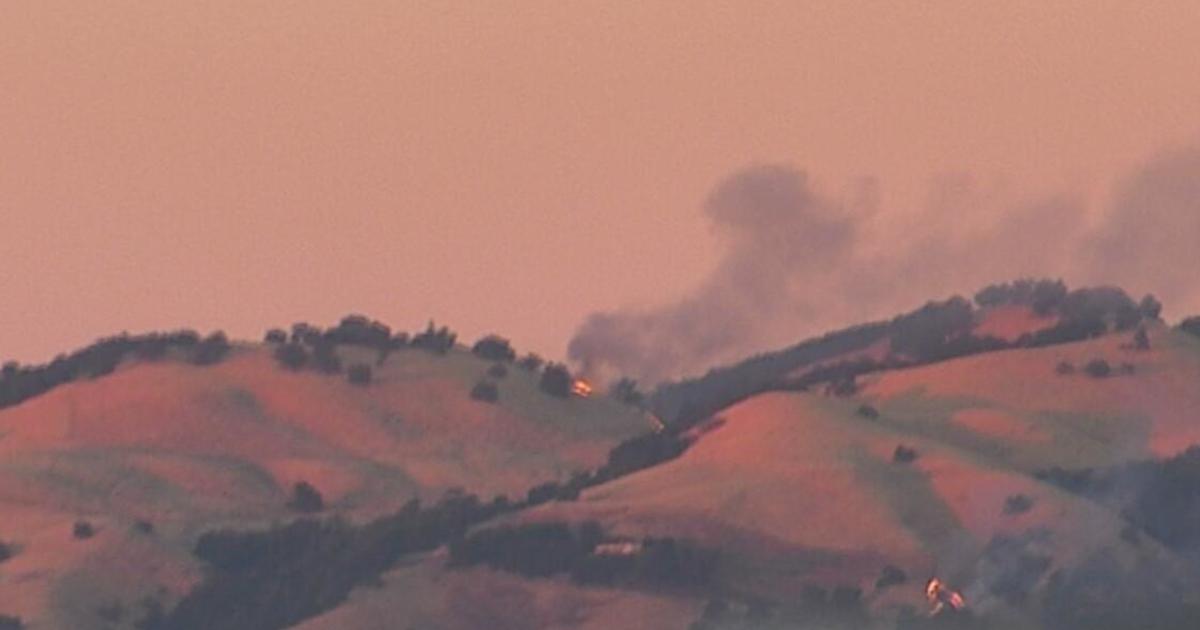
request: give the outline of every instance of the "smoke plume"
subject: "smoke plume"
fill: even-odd
[[[1027,196],[1002,185],[981,184],[968,174],[951,174],[933,181],[927,201],[918,211],[892,212],[879,207],[877,186],[870,179],[844,195],[832,195],[815,187],[804,172],[782,165],[755,166],[734,174],[716,187],[702,209],[725,253],[709,276],[674,303],[651,309],[628,308],[590,314],[576,331],[567,349],[571,360],[592,377],[631,376],[647,384],[699,373],[710,367],[795,342],[810,335],[869,320],[888,317],[932,299],[973,292],[990,283],[1024,277],[1058,277],[1074,284],[1118,284],[1134,294],[1153,292],[1171,308],[1200,308],[1200,284],[1194,280],[1200,229],[1200,146],[1156,155],[1119,185],[1109,206],[1091,210],[1077,194]]]

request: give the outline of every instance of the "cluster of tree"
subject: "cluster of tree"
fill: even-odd
[[[425,331],[419,333],[413,337],[410,343],[412,347],[428,351],[435,354],[444,355],[455,346],[458,335],[445,326],[437,328],[431,320]]]
[[[287,502],[287,507],[295,511],[303,513],[315,513],[323,511],[325,507],[323,497],[315,487],[306,481],[301,480],[294,485],[291,499]]]
[[[975,302],[981,307],[992,307],[1008,305],[1030,306],[1038,315],[1047,315],[1053,312],[1068,294],[1067,286],[1061,280],[1039,279],[1028,279],[1007,283],[989,285],[975,294]]]
[[[837,391],[849,391],[849,378],[868,372],[899,368],[1014,347],[1037,347],[1084,340],[1114,330],[1130,330],[1147,318],[1158,318],[1162,305],[1151,295],[1136,303],[1122,290],[1111,287],[1086,288],[1070,291],[1057,280],[1024,280],[986,288],[975,297],[980,305],[1027,304],[1041,313],[1058,315],[1055,325],[1010,342],[990,336],[977,336],[971,333],[978,314],[971,302],[961,297],[931,303],[891,320],[857,326],[809,340],[781,351],[759,355],[732,366],[713,369],[701,377],[658,386],[648,402],[651,409],[668,424],[692,425],[748,397],[770,390],[803,388],[820,383],[832,383]],[[887,339],[893,354],[880,361],[863,360],[826,363],[841,355],[865,349]],[[799,378],[789,376],[809,367]]]
[[[1193,316],[1185,319],[1179,324],[1179,328],[1183,331],[1195,336],[1200,337],[1200,316]]]
[[[542,578],[565,574],[578,583],[645,587],[694,589],[708,587],[713,577],[717,562],[717,553],[689,542],[672,538],[645,538],[639,541],[607,539],[598,523],[587,522],[575,528],[563,522],[544,522],[519,525],[505,525],[477,531],[450,544],[450,566],[463,567],[482,565],[531,577]],[[622,554],[596,554],[597,547],[604,543],[622,543],[630,546],[629,552]]]
[[[61,355],[48,364],[37,366],[22,366],[14,362],[6,363],[0,370],[0,408],[15,405],[64,384],[83,378],[95,378],[111,374],[125,358],[156,360],[164,358],[172,348],[183,350],[185,360],[197,365],[210,365],[219,361],[226,355],[230,347],[224,333],[218,331],[203,338],[193,331],[186,330],[172,333],[153,333],[141,335],[124,334],[100,340],[91,345],[67,355]]]
[[[304,519],[260,532],[215,531],[201,535],[193,552],[210,566],[205,579],[168,613],[151,616],[141,625],[148,630],[183,630],[221,628],[227,630],[269,630],[285,628],[341,604],[354,587],[374,581],[403,555],[431,550],[463,535],[468,527],[510,508],[505,500],[483,504],[474,496],[453,492],[433,506],[424,509],[415,499],[396,513],[362,525],[354,525],[337,518],[323,521]]]
[[[552,396],[563,398],[570,397],[573,379],[569,371],[565,365],[558,363],[550,363],[545,366],[542,372],[539,382],[539,388],[544,392]]]
[[[710,599],[700,618],[689,626],[689,630],[728,630],[749,628],[779,630],[799,628],[821,628],[825,630],[856,630],[871,626],[868,610],[858,586],[839,585],[829,588],[817,585],[809,585],[804,588],[798,600],[781,604],[754,597]]]
[[[624,404],[640,408],[645,401],[645,394],[639,390],[637,381],[630,378],[621,378],[610,387],[610,396],[616,400]]]
[[[574,500],[583,489],[680,456],[690,443],[677,432],[669,431],[633,437],[612,448],[604,465],[595,471],[576,474],[566,484],[548,483],[531,489],[524,500],[513,502],[502,496],[482,504],[474,494],[450,493],[437,504],[424,509],[415,500],[396,513],[363,525],[352,525],[337,519],[322,521],[305,519],[265,531],[245,532],[222,530],[202,535],[193,553],[212,566],[205,580],[169,612],[146,616],[145,630],[183,630],[213,628],[268,630],[287,627],[340,604],[353,587],[374,580],[404,555],[429,550],[462,537],[469,527],[502,514],[553,500]],[[319,493],[312,487],[310,493],[297,483],[292,502],[295,508],[318,506]]]
[[[1160,460],[1147,460],[1104,469],[1087,468],[1071,470],[1057,467],[1035,473],[1038,478],[1072,492],[1114,505],[1130,523],[1172,549],[1184,552],[1200,552],[1200,446],[1194,446],[1173,457]]]
[[[472,353],[485,360],[503,362],[513,362],[516,358],[516,353],[512,347],[508,339],[493,334],[485,336],[476,342],[471,349]]]

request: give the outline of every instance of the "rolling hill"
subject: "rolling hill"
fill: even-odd
[[[938,302],[886,322],[854,327],[655,390],[644,404],[660,418],[609,397],[555,396],[544,390],[546,369],[448,344],[333,342],[311,331],[263,344],[234,344],[219,360],[199,366],[178,348],[157,359],[127,357],[95,378],[74,378],[0,411],[0,539],[12,553],[0,565],[0,613],[20,617],[28,628],[300,628],[516,629],[952,628],[1189,627],[1200,604],[1200,542],[1187,533],[1200,523],[1200,452],[1186,450],[1200,441],[1200,337],[1162,323],[1152,298],[1137,304],[1114,289],[1068,291],[1058,283],[1019,283],[988,288],[972,304],[960,299]],[[931,615],[925,583],[935,576],[966,600],[965,608]],[[331,348],[340,366],[371,365],[365,385],[321,365]],[[309,362],[289,369],[282,358],[294,343],[311,347]],[[320,510],[306,513],[298,488],[302,482],[320,494]],[[480,381],[495,384],[498,400],[488,403],[475,392]],[[1174,506],[1182,523],[1163,523],[1161,505]]]

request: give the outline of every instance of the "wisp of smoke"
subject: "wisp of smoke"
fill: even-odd
[[[713,191],[702,209],[725,251],[713,272],[678,301],[655,309],[621,309],[588,315],[569,343],[568,355],[583,372],[595,378],[629,376],[648,384],[687,375],[834,328],[890,316],[928,300],[975,290],[989,283],[1023,277],[1062,277],[1073,283],[1118,284],[1135,293],[1150,291],[1165,299],[1168,307],[1200,307],[1200,284],[1194,280],[1200,234],[1200,151],[1199,147],[1156,155],[1119,186],[1110,207],[1090,214],[1078,197],[1067,194],[1026,198],[980,186],[970,176],[956,175],[934,182],[928,204],[899,229],[879,230],[873,181],[841,200],[816,189],[803,172],[781,165],[757,165],[730,176]]]

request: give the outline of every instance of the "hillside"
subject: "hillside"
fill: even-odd
[[[98,612],[121,602],[123,627],[137,619],[137,602],[148,595],[178,597],[200,579],[200,564],[188,553],[198,533],[220,526],[254,527],[298,516],[290,503],[296,483],[309,483],[321,496],[326,513],[361,521],[389,512],[415,497],[430,503],[450,490],[466,488],[488,499],[499,494],[521,499],[529,487],[599,466],[615,443],[652,428],[642,413],[605,398],[556,397],[539,390],[538,372],[507,363],[502,377],[484,376],[495,364],[456,346],[443,354],[412,348],[391,352],[380,364],[374,349],[340,344],[335,353],[346,366],[364,362],[374,368],[369,385],[350,384],[345,375],[283,368],[270,344],[240,344],[215,364],[199,366],[167,356],[157,360],[127,359],[108,375],[66,383],[0,412],[0,540],[18,551],[0,567],[1,612],[41,623],[31,627],[95,627]],[[469,392],[481,380],[495,381],[499,399],[493,403],[472,399]],[[86,522],[96,533],[83,541],[72,535],[77,522]],[[118,580],[109,575],[114,566],[123,567]]]
[[[509,571],[441,569],[446,559],[435,555],[386,575],[384,588],[357,592],[345,607],[300,626],[308,630],[345,627],[384,613],[419,627],[471,628],[471,618],[454,613],[471,600],[503,609],[496,595],[521,602],[517,618],[539,619],[536,625],[499,627],[614,627],[604,621],[621,617],[623,628],[684,628],[707,612],[713,627],[743,627],[748,615],[764,627],[864,627],[857,608],[880,620],[920,619],[928,608],[923,591],[926,580],[935,574],[962,591],[973,613],[1003,628],[1042,627],[1037,612],[1062,583],[1103,557],[1125,568],[1152,567],[1160,575],[1197,584],[1186,560],[1147,535],[1137,536],[1115,506],[1074,494],[1037,477],[1045,469],[1113,466],[1154,456],[1173,455],[1195,441],[1200,398],[1200,339],[1158,325],[1150,329],[1151,350],[1131,350],[1128,335],[1112,335],[1067,345],[995,352],[867,377],[854,397],[837,397],[818,392],[772,392],[754,396],[720,413],[720,421],[700,431],[693,446],[677,459],[585,491],[578,501],[549,504],[502,519],[511,526],[563,522],[579,526],[593,520],[612,538],[626,540],[668,537],[721,551],[710,581],[701,589],[583,587],[563,574],[547,579],[519,579]],[[1099,377],[1057,373],[1060,362],[1082,365],[1096,358],[1133,365],[1133,373]],[[814,588],[846,594],[850,621],[838,626],[829,601],[813,608]],[[901,569],[904,583],[878,586],[890,567]],[[899,445],[916,452],[912,462],[897,462]],[[419,606],[407,594],[421,592]]]
[[[1152,297],[1137,304],[1117,289],[1068,290],[1055,283],[1016,283],[929,305],[893,320],[851,328],[656,390],[646,402],[668,422],[612,397],[572,395],[569,372],[516,354],[498,337],[464,348],[443,328],[408,337],[358,317],[325,331],[307,326],[271,333],[265,343],[228,343],[221,337],[118,338],[40,367],[6,367],[0,384],[0,615],[19,617],[27,628],[250,629],[421,628],[590,628],[729,630],[736,628],[1024,628],[1042,630],[1104,626],[1079,616],[1098,613],[1115,627],[1183,628],[1196,618],[1200,519],[1200,443],[1200,337],[1162,323]],[[931,616],[924,586],[935,576],[966,599],[965,609]]]

